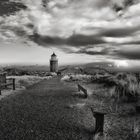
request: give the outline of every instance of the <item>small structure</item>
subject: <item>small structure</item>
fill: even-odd
[[[104,129],[104,115],[106,115],[106,113],[94,111],[92,107],[91,110],[95,119],[96,119],[96,124],[94,134],[98,134],[103,135]]]
[[[56,72],[57,74],[58,70],[58,61],[57,57],[55,53],[54,52],[51,56],[50,63],[50,72]]]

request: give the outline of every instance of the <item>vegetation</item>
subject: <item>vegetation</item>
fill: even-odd
[[[50,79],[53,77],[51,76],[40,77],[38,76],[25,75],[23,76],[8,76],[8,78],[15,78],[16,89],[25,89],[31,86],[31,85],[35,85],[34,84],[39,82],[45,79]]]
[[[119,101],[120,100],[122,100],[130,102],[135,102],[140,94],[140,85],[138,80],[135,74],[129,73],[118,73],[113,75],[108,73],[101,74],[97,73],[92,74],[94,75],[78,74],[68,74],[63,76],[62,79],[62,80],[67,81],[76,81],[96,83],[103,85],[108,88],[110,89],[110,93],[111,97],[112,97]]]
[[[32,66],[14,66],[4,67],[3,70],[10,76],[14,76],[12,75],[17,76],[29,75],[36,76],[46,76],[50,73],[46,72],[47,71],[50,69],[46,66],[42,66],[34,65]]]
[[[135,106],[139,101],[139,91],[140,86],[139,81],[139,74],[129,73],[115,73],[113,74],[105,72],[104,73],[96,72],[89,74],[84,73],[82,69],[80,73],[78,67],[72,72],[74,70],[65,71],[63,76],[62,76],[60,81],[58,77],[51,78],[52,76],[47,77],[47,81],[45,76],[40,76],[42,77],[28,75],[20,76],[16,76],[16,85],[24,86],[28,88],[24,91],[20,92],[20,94],[16,94],[3,99],[0,102],[0,139],[11,140],[27,139],[36,140],[60,140],[65,140],[69,139],[76,140],[85,140],[89,139],[98,140],[140,140],[140,123],[139,114],[135,111]],[[90,108],[91,107],[96,111],[102,112],[106,112],[105,119],[104,136],[97,135],[93,136],[93,133],[95,125],[95,120],[91,111]],[[88,93],[88,98],[84,99],[77,95],[81,94],[77,88],[77,83],[81,84],[87,89]],[[38,71],[38,75],[41,71]],[[34,85],[32,84],[37,83]]]
[[[125,99],[125,101],[132,102],[130,101],[135,101],[137,100],[139,95],[140,95],[140,85],[138,80],[137,79],[136,75],[131,73],[118,73],[115,75],[101,75],[101,76],[97,74],[98,75],[93,76],[92,81],[92,82],[96,82],[100,83],[109,88],[111,88],[111,96],[121,100],[121,99]]]
[[[117,96],[119,100],[121,98],[125,99],[125,101],[131,102],[135,101],[133,102],[137,101],[138,97],[140,94],[140,85],[135,76],[136,75],[130,74],[124,74],[120,75],[117,75],[117,77],[116,86],[114,88],[113,93],[114,91],[114,95],[116,98]]]
[[[81,139],[85,140],[89,139],[92,135],[90,132],[90,129],[86,129],[83,125],[83,119],[86,119],[86,113],[88,113],[87,106],[83,111],[80,109],[74,109],[69,107],[69,105],[74,104],[80,101],[79,99],[75,99],[72,95],[73,91],[75,91],[75,88],[64,84],[57,79],[53,79],[51,80],[45,80],[37,84],[32,86],[20,94],[2,99],[0,103],[0,139],[9,140],[19,140],[23,139],[30,140],[64,140],[68,139],[77,140]],[[90,125],[86,125],[87,127],[92,126],[92,121],[94,120],[89,117],[88,116],[88,120]]]
[[[91,75],[81,74],[67,74],[69,75],[64,75],[61,79],[61,80],[66,81],[91,81]]]

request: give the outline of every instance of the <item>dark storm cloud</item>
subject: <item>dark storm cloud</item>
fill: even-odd
[[[94,51],[86,49],[86,48],[82,49],[81,49],[75,53],[83,54],[94,55],[107,55],[109,52],[109,50],[105,48],[104,48],[100,51],[95,51],[94,49]]]
[[[27,35],[26,31],[19,27],[14,27],[8,26],[4,26],[3,29],[8,29],[8,31],[10,31],[14,33],[16,35],[22,37],[27,36]]]
[[[13,2],[9,0],[0,0],[0,16],[9,15],[13,14],[18,11],[22,9],[26,9],[26,6],[23,4],[17,2]]]
[[[132,59],[136,60],[140,60],[140,49],[136,50],[134,50],[128,51],[127,50],[123,51],[125,50],[121,51],[120,49],[120,51],[116,51],[116,55],[117,55],[122,58]]]
[[[45,7],[46,8],[48,4],[48,2],[51,0],[42,0],[42,4],[44,8]]]
[[[126,27],[120,28],[106,29],[102,29],[102,30],[99,34],[101,35],[99,36],[113,37],[123,37],[132,35],[136,32],[140,30],[140,26],[136,26],[138,27]]]
[[[117,51],[112,49],[106,49],[106,46],[108,46],[112,43],[117,44],[116,49],[121,43],[122,47],[125,44],[140,44],[138,32],[140,29],[139,20],[138,16],[135,16],[135,12],[139,14],[139,6],[136,1],[128,0],[74,0],[15,0],[16,2],[8,0],[3,0],[0,2],[0,6],[4,6],[3,11],[5,12],[0,12],[3,15],[7,15],[14,12],[27,7],[29,7],[25,10],[18,12],[13,16],[7,16],[1,20],[6,21],[2,24],[6,24],[5,28],[1,27],[3,34],[8,31],[13,32],[15,36],[28,38],[28,41],[32,41],[39,45],[47,48],[49,46],[56,46],[57,48],[69,53],[73,53],[93,55],[109,55],[113,58],[115,56],[122,58],[138,59],[138,51],[132,53],[128,51],[121,50]],[[118,17],[117,12],[121,11],[125,16]],[[93,47],[97,46],[97,50]],[[98,49],[98,47],[101,48],[103,49]],[[23,3],[18,3],[21,1]],[[71,48],[75,48],[72,50]]]
[[[136,0],[124,0],[124,2],[123,2],[126,7],[129,6],[130,6],[136,3],[138,1]]]
[[[114,11],[118,12],[124,10],[125,10],[130,6],[136,3],[138,1],[136,0],[124,0],[117,2],[113,2],[112,7]]]
[[[106,43],[99,37],[98,37],[90,35],[84,35],[76,34],[78,35],[73,35],[68,38],[67,39],[67,44],[72,45],[78,46],[81,45],[79,46],[84,45],[99,44],[101,44]]]
[[[95,44],[100,44],[105,43],[102,39],[95,36],[82,35],[78,34],[80,35],[76,34],[78,35],[73,35],[67,38],[56,37],[46,36],[42,36],[36,33],[33,35],[29,36],[30,39],[40,45],[46,46],[47,44],[58,45],[62,45],[77,46],[81,46]]]
[[[136,45],[140,44],[140,38],[139,40],[135,40],[127,42],[121,43],[121,45]]]

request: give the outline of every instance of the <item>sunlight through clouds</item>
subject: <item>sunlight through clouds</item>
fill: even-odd
[[[129,62],[128,64],[127,60],[117,60],[113,63],[115,63],[115,66],[119,68],[120,67],[128,67],[129,66]]]
[[[140,30],[140,11],[139,9],[140,5],[140,1],[138,0],[131,1],[131,0],[78,0],[14,0],[10,0],[9,2],[21,3],[21,10],[15,8],[15,12],[10,15],[9,11],[3,15],[0,16],[0,39],[3,41],[14,42],[16,47],[18,47],[15,42],[18,40],[21,42],[21,46],[24,44],[29,44],[29,42],[33,42],[39,47],[38,51],[42,49],[46,49],[55,48],[62,52],[64,56],[68,55],[70,56],[77,57],[78,62],[82,61],[89,62],[96,61],[100,61],[102,57],[105,61],[112,60],[117,60],[116,64],[116,66],[127,66],[126,62],[135,61],[139,61],[140,50],[139,52],[140,36],[139,34]],[[129,51],[128,53],[129,48],[134,46],[137,45],[134,49],[134,51]],[[127,59],[125,63],[123,59]],[[31,44],[30,47],[34,47]],[[85,60],[86,56],[88,58]],[[16,48],[15,51],[16,54]]]

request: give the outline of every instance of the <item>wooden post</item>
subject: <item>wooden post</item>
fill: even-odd
[[[87,91],[86,89],[84,93],[85,93],[85,98],[89,97],[88,96]]]
[[[15,90],[15,79],[13,77],[13,90]]]
[[[0,86],[0,96],[1,94],[1,84]]]
[[[103,135],[104,129],[104,115],[107,113],[104,113],[93,111],[92,107],[91,110],[93,114],[94,118],[95,116],[96,122],[94,134],[98,134]]]
[[[80,88],[78,83],[77,87],[78,85],[78,91],[80,91]]]
[[[7,84],[6,77],[6,73],[4,73],[3,76],[3,81],[4,79],[3,83],[5,84],[5,88],[7,88],[6,82]]]
[[[136,108],[136,112],[139,113],[140,113],[140,105],[137,105]]]

